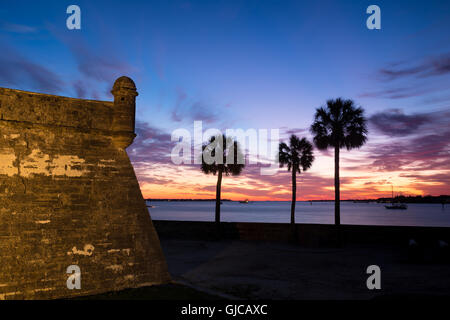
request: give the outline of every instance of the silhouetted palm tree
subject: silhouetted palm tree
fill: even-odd
[[[311,166],[314,159],[312,148],[312,144],[305,138],[299,139],[296,135],[291,135],[289,142],[289,146],[283,142],[279,144],[279,163],[280,167],[287,166],[288,171],[292,171],[292,191],[291,214],[291,222],[293,234],[295,237],[295,216],[296,194],[296,174],[308,170]]]
[[[239,145],[238,142],[230,138],[225,137],[225,135],[218,135],[210,138],[209,143],[203,145],[202,148],[203,152],[202,157],[201,171],[207,174],[211,174],[218,175],[216,190],[215,221],[218,232],[220,229],[220,218],[221,186],[223,174],[227,175],[239,175],[245,166],[243,154]]]
[[[334,147],[335,163],[335,224],[340,226],[340,192],[339,169],[339,156],[340,148],[346,147],[348,150],[361,147],[367,140],[367,133],[366,120],[364,116],[364,110],[360,107],[356,107],[352,100],[346,100],[339,98],[334,100],[328,100],[325,107],[318,108],[315,113],[314,122],[311,127],[311,131],[314,136],[314,143],[318,149],[324,150],[330,147]]]

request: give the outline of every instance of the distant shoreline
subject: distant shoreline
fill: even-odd
[[[450,204],[450,195],[442,195],[438,196],[411,196],[407,197],[403,196],[399,196],[394,198],[394,202],[405,203],[412,203],[435,204]],[[391,203],[393,199],[389,198],[380,198],[376,199],[355,199],[339,200],[342,202],[367,203]],[[155,199],[147,198],[146,201],[159,202],[175,202],[196,201],[215,202],[217,199],[161,199],[157,198]],[[249,202],[290,202],[290,200],[249,200]],[[296,201],[299,202],[334,202],[334,200],[304,200],[302,201]],[[223,202],[238,202],[243,200],[220,199]]]

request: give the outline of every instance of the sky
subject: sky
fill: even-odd
[[[201,1],[18,1],[2,0],[0,8],[0,87],[10,88],[97,100],[112,100],[110,90],[115,79],[125,74],[135,81],[138,91],[136,115],[137,137],[127,151],[132,160],[144,198],[214,198],[217,177],[201,174],[198,165],[189,164],[175,165],[170,158],[172,147],[171,134],[175,129],[184,128],[192,132],[194,121],[202,121],[203,129],[279,129],[281,140],[286,141],[291,133],[312,140],[309,130],[316,109],[331,98],[344,97],[364,108],[369,130],[369,141],[361,149],[341,152],[341,199],[364,199],[390,196],[392,184],[396,193],[407,195],[450,195],[450,1],[237,1],[233,0]],[[260,165],[248,164],[240,177],[225,177],[222,186],[222,198],[237,200],[289,200],[291,196],[290,174],[283,168],[275,175],[260,175]],[[298,175],[297,200],[333,199],[334,152],[314,149],[316,161],[309,170]],[[77,4],[81,10],[81,30],[69,30],[66,26],[67,6]],[[366,8],[374,3],[381,8],[381,30],[368,30]]]

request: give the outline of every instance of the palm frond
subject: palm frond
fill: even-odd
[[[214,175],[220,171],[226,175],[239,175],[245,166],[245,158],[238,142],[224,135],[220,135],[216,136],[212,136],[207,143],[202,146],[201,165],[201,171],[207,174],[214,174]],[[205,157],[205,154],[210,155],[211,161]]]
[[[353,101],[340,98],[327,100],[325,107],[317,108],[310,130],[314,136],[313,140],[318,149],[326,149],[329,147],[346,147],[348,150],[361,147],[367,140],[367,121],[364,115],[364,110],[360,107],[356,107]]]
[[[279,159],[280,167],[287,166],[288,171],[292,170],[297,173],[301,173],[301,170],[305,171],[310,168],[314,160],[312,144],[305,138],[299,139],[296,135],[291,135],[289,142],[289,146],[283,142],[279,144]]]

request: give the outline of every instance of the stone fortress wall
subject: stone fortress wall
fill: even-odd
[[[168,282],[170,278],[160,244],[141,193],[132,165],[125,150],[134,140],[136,86],[128,77],[121,77],[115,81],[112,91],[114,102],[85,100],[0,88],[0,299],[39,299],[67,297],[92,294],[121,289]],[[78,265],[81,271],[81,289],[68,289],[66,283],[69,276],[66,272],[69,265]]]

